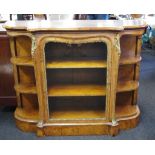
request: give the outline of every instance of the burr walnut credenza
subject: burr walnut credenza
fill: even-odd
[[[144,21],[136,20],[121,21],[117,20],[109,20],[105,21],[97,20],[92,21],[86,20],[71,21],[68,20],[64,21],[14,21],[6,23],[5,27],[10,38],[10,44],[12,55],[11,61],[13,65],[14,72],[15,86],[18,106],[15,112],[15,118],[17,127],[26,132],[36,132],[38,136],[51,135],[103,135],[101,134],[115,135],[121,130],[132,128],[136,126],[139,120],[140,112],[137,102],[137,98],[139,83],[139,67],[141,59],[140,53],[141,49],[141,39],[142,35],[145,31],[146,25]]]

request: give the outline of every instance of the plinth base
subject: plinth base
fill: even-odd
[[[134,112],[134,115],[121,118],[119,118],[117,119],[117,123],[106,122],[104,121],[103,123],[101,122],[98,123],[94,121],[93,122],[85,123],[86,122],[81,123],[77,122],[76,124],[74,120],[74,123],[51,123],[46,124],[46,123],[41,127],[39,127],[37,126],[38,122],[30,121],[29,122],[23,119],[21,119],[17,117],[16,118],[17,114],[15,111],[16,123],[17,127],[21,130],[25,132],[36,132],[38,136],[71,136],[90,135],[109,135],[114,136],[118,134],[120,130],[124,130],[136,127],[139,121],[140,111],[138,107],[137,105]]]

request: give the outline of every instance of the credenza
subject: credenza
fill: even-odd
[[[122,21],[118,20],[81,20],[75,21],[64,20],[60,21],[16,21],[6,22],[5,27],[10,38],[10,44],[12,56],[11,61],[13,65],[14,72],[15,86],[18,106],[15,112],[15,118],[17,127],[23,131],[28,132],[36,132],[38,136],[50,135],[54,136],[75,135],[116,135],[122,130],[136,127],[139,120],[140,112],[137,101],[139,82],[139,71],[141,58],[140,54],[141,50],[141,38],[147,26],[144,21],[138,20],[126,20]]]

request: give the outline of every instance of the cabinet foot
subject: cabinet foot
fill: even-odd
[[[45,134],[43,128],[37,128],[37,135],[38,137],[42,137],[46,135]]]

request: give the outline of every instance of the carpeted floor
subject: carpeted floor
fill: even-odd
[[[68,136],[62,137],[64,136],[56,137],[51,137],[53,136],[46,137],[42,137],[40,138],[35,135],[35,133],[25,133],[16,128],[13,116],[13,113],[14,109],[9,108],[5,108],[0,110],[0,139],[29,139],[36,140],[34,139],[57,140],[86,140],[90,139],[91,140],[111,140],[128,139],[132,140],[133,139],[137,140],[150,139],[155,139],[155,50],[150,51],[152,50],[144,49],[142,55],[143,59],[141,65],[140,87],[139,92],[139,96],[138,103],[140,107],[141,113],[141,117],[139,125],[136,128],[124,131],[121,131],[119,135],[114,137],[108,136]]]

